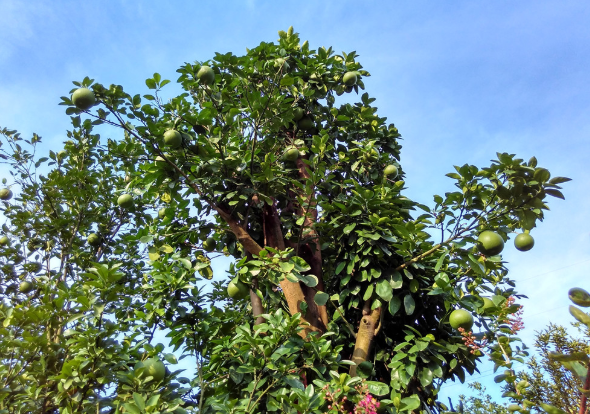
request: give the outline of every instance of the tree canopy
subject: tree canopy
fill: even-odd
[[[120,85],[105,86],[86,77],[61,101],[73,123],[62,150],[38,157],[39,135],[28,139],[5,127],[0,152],[12,175],[3,181],[16,195],[2,201],[4,242],[0,242],[1,285],[0,302],[0,412],[91,413],[242,413],[279,412],[284,413],[371,412],[376,406],[391,413],[434,409],[439,385],[448,380],[461,380],[476,370],[481,354],[464,340],[472,329],[454,329],[448,318],[454,310],[466,310],[493,346],[508,317],[520,308],[514,301],[520,297],[500,255],[506,241],[518,230],[527,235],[545,215],[547,196],[563,198],[559,185],[570,179],[554,177],[532,157],[529,161],[501,152],[488,166],[461,165],[448,175],[457,190],[436,196],[431,207],[404,197],[404,171],[400,160],[401,136],[394,124],[379,115],[362,81],[369,76],[354,52],[337,54],[330,48],[311,49],[291,28],[274,43],[262,43],[241,56],[228,53],[179,67],[177,82],[185,92],[165,102],[159,95],[168,82],[157,73],[145,82],[150,94],[130,94]],[[233,258],[228,275],[214,275],[211,260],[222,255]],[[174,354],[153,339],[157,330],[164,330]],[[190,369],[177,369],[178,358],[191,360]],[[492,358],[503,358],[500,350],[492,350]]]

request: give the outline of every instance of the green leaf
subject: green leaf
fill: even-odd
[[[123,405],[126,411],[127,411],[131,414],[141,414],[141,410],[134,404],[130,403],[124,403]]]
[[[559,198],[565,200],[565,198],[561,191],[560,191],[556,189],[551,189],[547,188],[543,191],[545,191],[545,193],[554,197]]]
[[[420,371],[418,375],[418,377],[422,386],[425,387],[429,386],[432,382],[434,377],[433,372],[427,367],[423,367]]]
[[[377,282],[376,287],[376,292],[384,301],[389,302],[392,298],[393,295],[392,288],[388,280],[382,279]]]
[[[295,264],[290,262],[280,262],[280,267],[282,272],[285,273],[289,273],[295,268]]]
[[[554,406],[543,403],[539,403],[540,406],[546,413],[551,414],[568,414],[568,413]]]
[[[373,371],[373,364],[369,361],[365,361],[358,365],[357,366],[357,373],[359,377],[363,378],[367,378],[371,376]]]
[[[394,297],[389,301],[389,305],[388,308],[391,315],[395,315],[397,313],[401,306],[401,301],[398,296]]]
[[[343,270],[346,265],[346,262],[340,262],[336,268],[335,271],[335,275],[337,275]]]
[[[412,395],[412,396],[401,399],[401,403],[398,411],[411,411],[415,410],[419,408],[421,404],[419,397],[416,395]]]
[[[367,301],[372,296],[374,289],[374,285],[372,284],[370,284],[367,288],[364,294],[363,299],[365,301]]]
[[[299,389],[303,391],[305,390],[305,388],[302,382],[295,376],[292,375],[288,375],[284,377],[284,381],[290,386],[294,388]]]
[[[573,288],[569,290],[568,295],[569,299],[574,303],[579,306],[586,307],[590,307],[590,295],[586,290],[579,288]]]
[[[356,223],[352,223],[348,225],[343,229],[344,234],[348,234],[356,227]]]
[[[405,311],[407,315],[411,315],[414,313],[415,307],[415,302],[412,296],[412,295],[409,294],[404,297],[404,305]]]
[[[314,297],[314,301],[317,305],[322,306],[324,306],[327,302],[329,300],[329,296],[328,294],[324,292],[318,291],[315,295]]]
[[[391,276],[390,280],[390,284],[393,289],[398,289],[402,287],[403,285],[403,280],[402,276],[398,271],[394,271]]]
[[[133,398],[137,406],[141,411],[145,410],[145,400],[143,396],[142,395],[135,392],[133,394]]]
[[[369,392],[374,395],[377,396],[383,396],[389,394],[390,390],[389,386],[386,384],[381,382],[375,381],[366,381],[365,383],[368,387]]]
[[[571,305],[569,307],[570,314],[576,318],[579,322],[583,323],[590,328],[590,315],[582,311],[576,307]]]
[[[588,362],[589,358],[587,354],[583,352],[576,352],[568,354],[564,354],[556,352],[550,351],[548,354],[548,358],[553,360],[562,362],[563,361],[575,361]]]
[[[435,266],[434,271],[438,273],[443,264],[446,257],[447,257],[447,253],[448,252],[444,251],[443,252],[437,261],[436,265]]]

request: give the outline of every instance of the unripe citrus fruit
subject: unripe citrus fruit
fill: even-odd
[[[140,362],[135,365],[135,369],[144,368],[142,376],[146,377],[149,376],[153,377],[153,381],[159,382],[163,380],[166,374],[166,369],[164,364],[160,361],[154,358],[150,358],[142,362]]]
[[[197,73],[197,79],[202,83],[206,85],[210,85],[214,83],[215,79],[215,74],[212,68],[208,66],[202,66]]]
[[[473,316],[468,311],[461,309],[457,309],[450,314],[449,321],[451,325],[454,329],[462,328],[466,331],[469,332],[474,323]]]
[[[129,209],[134,206],[134,201],[132,196],[128,194],[124,194],[118,197],[117,203],[120,207],[125,209]]]
[[[348,86],[351,86],[356,84],[357,82],[357,74],[354,72],[346,72],[343,77],[342,79],[344,84]]]
[[[298,128],[304,131],[306,131],[310,130],[315,127],[315,125],[313,121],[310,117],[304,116],[298,123]]]
[[[101,244],[101,238],[98,234],[94,233],[93,233],[89,235],[87,239],[88,244],[92,246],[97,246]]]
[[[9,189],[5,188],[0,190],[0,200],[4,200],[6,201],[11,199],[13,195],[12,191]]]
[[[29,293],[34,289],[34,285],[32,282],[28,281],[22,281],[19,286],[19,290],[20,292],[25,294]]]
[[[299,151],[298,149],[294,147],[289,147],[291,148],[286,149],[283,155],[284,160],[293,162],[297,160],[299,156]]]
[[[526,233],[522,233],[517,235],[514,241],[514,244],[517,250],[522,251],[527,251],[533,248],[534,244],[534,240],[532,236],[530,234]]]
[[[242,299],[246,298],[249,293],[249,289],[247,285],[246,285],[240,281],[236,282],[238,283],[230,282],[227,289],[227,291],[229,296],[233,299]]]
[[[396,166],[394,165],[387,165],[382,173],[386,176],[393,176],[390,178],[396,178],[398,174],[398,170]]]
[[[174,210],[171,208],[162,207],[158,212],[158,217],[161,219],[165,218],[168,212],[172,212]]]
[[[302,119],[305,114],[305,112],[303,108],[296,107],[293,111],[293,119],[294,121],[298,121]]]
[[[164,144],[174,149],[179,148],[182,144],[182,137],[180,133],[178,131],[174,130],[167,130],[164,134]]]
[[[501,253],[504,247],[504,241],[500,235],[492,231],[484,231],[479,235],[478,240],[478,244],[477,246],[479,251],[486,256],[493,256]]]
[[[3,246],[10,245],[10,240],[7,236],[3,236],[1,237],[0,238],[0,246]]]
[[[211,237],[208,237],[203,243],[202,246],[205,251],[210,252],[214,251],[217,245],[217,243],[215,239]]]
[[[89,109],[95,104],[96,100],[94,93],[90,89],[86,88],[78,88],[72,95],[72,101],[75,106],[80,109],[85,110]]]

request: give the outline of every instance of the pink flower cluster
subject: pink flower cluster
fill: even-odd
[[[381,404],[369,393],[367,384],[365,384],[354,386],[357,393],[361,396],[361,400],[354,406],[354,410],[349,412],[351,414],[377,414],[377,409]],[[330,413],[338,413],[347,414],[347,408],[352,408],[352,403],[348,400],[347,396],[340,397],[343,391],[339,388],[334,392],[329,391],[328,384],[322,388],[325,393],[325,399],[329,402],[328,409]]]
[[[377,408],[379,407],[380,403],[373,398],[370,394],[367,394],[364,399],[358,402],[355,407],[354,414],[377,414]]]

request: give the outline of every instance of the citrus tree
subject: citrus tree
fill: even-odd
[[[480,355],[464,341],[474,325],[487,332],[520,307],[512,301],[518,297],[500,254],[512,233],[519,233],[516,249],[529,250],[534,242],[529,233],[543,217],[547,196],[563,198],[558,186],[569,179],[552,176],[532,158],[528,162],[503,152],[486,168],[464,164],[448,175],[458,187],[427,206],[404,197],[404,171],[400,163],[401,137],[396,127],[379,115],[362,82],[368,75],[353,52],[337,54],[330,48],[311,49],[291,28],[274,43],[262,43],[244,55],[218,54],[208,61],[183,64],[178,71],[182,94],[164,101],[160,92],[169,82],[157,74],[145,82],[151,94],[128,94],[120,85],[105,86],[85,77],[62,102],[73,123],[64,150],[39,159],[34,150],[41,138],[24,139],[14,131],[3,129],[2,159],[10,165],[11,176],[2,195],[5,220],[0,248],[2,266],[0,322],[0,408],[1,412],[119,413],[166,412],[235,413],[405,412],[435,409],[439,386],[446,380],[461,380],[476,370]],[[228,274],[213,274],[212,260],[223,255],[233,259]],[[171,354],[158,338],[157,331],[165,333]],[[493,328],[487,335],[491,345],[496,339]]]

